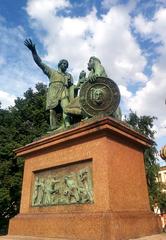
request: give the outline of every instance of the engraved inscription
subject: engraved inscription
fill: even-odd
[[[46,170],[41,173],[36,173],[32,189],[32,207],[39,206],[48,206],[53,205],[70,204],[74,204],[93,203],[93,197],[92,174],[91,165],[77,168],[73,168],[73,171],[68,171],[65,175],[65,171],[62,167],[62,171],[60,168],[56,171],[52,170]]]

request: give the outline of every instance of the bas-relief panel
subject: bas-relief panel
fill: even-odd
[[[76,204],[93,203],[93,192],[92,169],[92,160],[87,160],[89,161],[85,161],[64,166],[54,168],[34,173],[34,180],[32,186],[32,196],[31,203],[32,207],[43,206],[59,205],[68,204]]]

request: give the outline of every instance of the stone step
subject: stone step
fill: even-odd
[[[6,235],[8,236],[0,236],[0,240],[71,240],[73,239],[55,238],[46,238],[40,237],[24,236],[12,236]],[[160,234],[149,236],[139,238],[135,239],[134,239],[133,238],[128,240],[132,240],[166,240],[166,233],[161,233],[163,234]],[[78,238],[77,240],[79,240]]]

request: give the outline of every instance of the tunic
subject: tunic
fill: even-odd
[[[70,98],[70,94],[69,87],[73,84],[73,80],[71,74],[67,73],[63,73],[49,67],[45,64],[41,64],[43,65],[43,71],[48,77],[50,81],[47,93],[46,104],[46,110],[52,109],[56,107],[59,103],[59,102],[65,98]]]

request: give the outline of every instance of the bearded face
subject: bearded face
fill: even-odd
[[[96,89],[94,95],[95,102],[99,105],[102,104],[104,96],[103,95],[103,91],[100,89]]]
[[[91,58],[90,57],[88,64],[88,70],[91,71],[94,67],[94,60]]]

